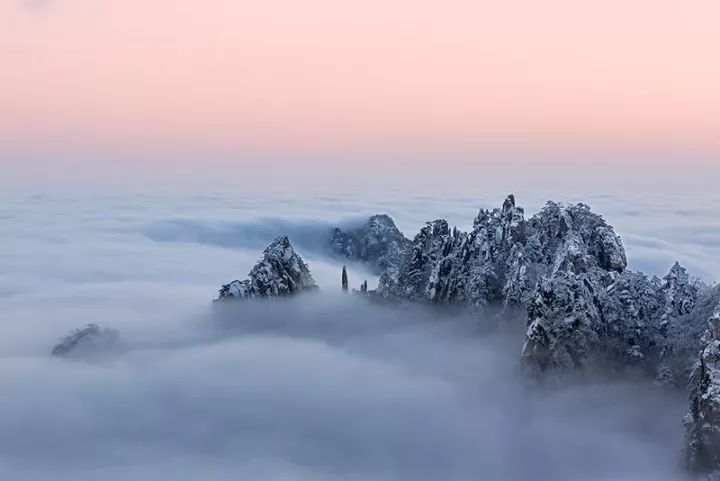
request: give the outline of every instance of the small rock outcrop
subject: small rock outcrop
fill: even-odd
[[[397,272],[398,265],[402,262],[411,242],[401,233],[390,216],[382,214],[372,216],[361,226],[343,230],[336,227],[330,233],[329,244],[330,250],[333,255],[349,260],[362,262],[378,274],[386,272]]]
[[[308,267],[299,255],[294,250],[289,240],[285,235],[276,239],[264,250],[263,257],[252,269],[245,280],[235,280],[221,287],[217,301],[221,301],[229,299],[238,299],[288,296],[316,289],[317,285],[312,277]]]
[[[709,319],[707,328],[701,340],[702,344],[699,358],[693,370],[690,380],[690,413],[685,417],[686,438],[685,457],[688,468],[697,474],[710,475],[708,479],[720,479],[720,303],[716,308],[714,313]]]
[[[119,336],[118,332],[112,329],[102,328],[95,324],[89,324],[84,328],[71,331],[60,343],[53,347],[51,354],[55,356],[79,356],[101,352],[105,351],[114,346]]]

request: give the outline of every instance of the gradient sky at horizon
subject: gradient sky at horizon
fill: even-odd
[[[291,155],[276,156],[279,165],[325,165],[322,156],[313,157],[313,152],[342,152],[347,157],[399,152],[449,157],[508,150],[534,152],[613,152],[617,163],[714,164],[720,147],[720,2],[707,0],[570,1],[387,1],[342,2],[327,0],[246,2],[226,0],[125,0],[13,0],[0,3],[0,162],[21,171],[43,172],[55,164],[74,171],[110,168],[125,164],[164,169],[168,167],[242,169],[253,166],[252,152],[294,152],[306,159],[304,163]],[[567,162],[593,165],[593,155],[569,156]],[[368,155],[379,165],[392,169],[387,155]]]

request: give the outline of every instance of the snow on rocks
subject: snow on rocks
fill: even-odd
[[[708,304],[713,303],[714,295],[710,289],[689,277],[684,268],[676,264],[664,279],[650,278],[641,273],[626,271],[621,274],[596,268],[585,272],[572,270],[559,271],[539,283],[535,297],[528,306],[528,330],[522,358],[526,371],[537,374],[551,371],[584,370],[601,367],[606,370],[640,369],[659,383],[668,386],[680,386],[686,383],[699,346],[699,342],[708,314]],[[558,362],[567,352],[574,363]],[[545,350],[551,353],[552,363],[545,360]],[[568,330],[568,322],[577,327]]]
[[[236,299],[290,296],[304,291],[315,290],[317,286],[311,275],[308,267],[299,255],[294,250],[289,240],[285,235],[277,238],[264,250],[263,257],[252,269],[245,280],[235,280],[221,287],[217,301]]]
[[[423,300],[435,303],[454,304],[464,303],[476,308],[497,304],[526,307],[534,296],[535,287],[542,277],[566,269],[583,272],[593,269],[621,272],[626,268],[625,253],[620,240],[602,217],[592,213],[588,207],[582,204],[571,206],[551,202],[539,213],[526,221],[524,217],[524,210],[516,205],[514,195],[509,195],[499,209],[487,210],[481,209],[474,221],[472,231],[468,233],[449,228],[447,222],[441,219],[428,223],[413,240],[409,251],[396,276],[382,276],[377,290],[385,296]]]
[[[690,412],[685,418],[686,440],[685,457],[688,468],[695,473],[710,475],[710,479],[720,479],[720,303],[708,321],[707,329],[702,337],[700,354],[692,373],[690,383]]]
[[[527,309],[527,332],[521,360],[526,371],[538,375],[553,372],[599,368],[623,369],[627,367],[644,371],[662,384],[680,385],[687,380],[692,357],[697,351],[704,321],[699,305],[708,288],[689,276],[683,267],[676,263],[663,280],[627,270],[627,258],[621,239],[603,217],[595,213],[585,204],[572,205],[549,202],[534,216],[525,220],[524,210],[516,205],[514,196],[508,195],[501,208],[479,210],[470,232],[462,232],[440,219],[427,223],[414,238],[396,266],[381,275],[375,294],[391,299],[408,300],[468,308],[481,311],[499,306]]]

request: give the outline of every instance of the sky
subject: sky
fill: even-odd
[[[591,170],[595,153],[614,165],[717,165],[720,142],[720,72],[716,49],[720,42],[720,4],[715,0],[466,1],[388,1],[341,2],[325,0],[292,1],[178,0],[6,0],[0,6],[0,162],[24,176],[102,174],[130,168],[148,175],[169,170],[242,172],[272,156],[274,166],[297,172],[300,168],[354,170],[358,161],[396,173],[412,164],[437,170],[437,158],[476,174],[501,153],[512,152],[538,167],[550,157]]]

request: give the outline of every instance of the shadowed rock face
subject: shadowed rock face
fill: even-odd
[[[685,417],[686,439],[686,447],[685,451],[687,466],[693,471],[697,473],[714,475],[709,479],[720,479],[720,302],[708,322],[707,329],[702,338],[700,355],[692,373],[689,386],[690,390],[690,413]]]
[[[81,329],[77,329],[68,334],[63,340],[52,349],[52,355],[57,356],[82,356],[104,351],[113,346],[116,342],[119,335],[117,331],[110,329],[103,329],[95,324],[90,324],[86,327]]]
[[[236,280],[221,287],[217,300],[254,298],[261,297],[279,297],[292,295],[302,292],[317,289],[308,267],[295,251],[286,236],[281,236],[276,239],[264,250],[263,257],[251,270],[246,280]]]
[[[334,228],[331,233],[329,242],[331,254],[350,260],[363,262],[378,274],[389,271],[395,271],[404,258],[410,246],[410,241],[399,231],[391,217],[384,214],[371,216],[366,223],[361,226],[344,231],[339,228]]]

